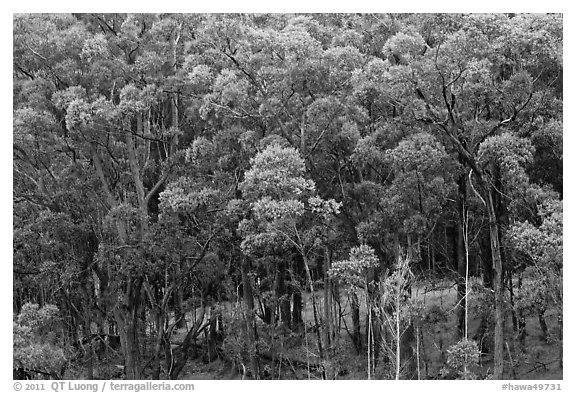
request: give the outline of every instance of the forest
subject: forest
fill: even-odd
[[[14,14],[13,23],[13,379],[272,379],[411,379],[563,379],[563,19],[561,14]]]

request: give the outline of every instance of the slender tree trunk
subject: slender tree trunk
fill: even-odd
[[[420,340],[420,334],[419,327],[416,327],[416,354],[417,374],[417,380],[421,380],[420,360],[420,345],[419,347]]]
[[[380,318],[377,317],[376,312],[379,306],[379,294],[375,283],[377,283],[379,279],[376,268],[372,267],[368,269],[366,286],[367,290],[367,308],[368,318],[370,322],[370,328],[371,334],[368,340],[371,346],[370,350],[373,358],[374,358],[373,367],[376,367],[376,361],[379,357],[382,333],[381,335],[381,327]],[[384,261],[384,258],[380,259]]]
[[[82,275],[84,282],[85,297],[84,302],[84,324],[83,331],[84,337],[90,337],[91,333],[90,327],[91,325],[91,318],[92,308],[90,304],[91,294],[92,292],[89,284],[88,277],[88,273]],[[94,379],[94,364],[93,359],[94,353],[92,343],[92,339],[88,343],[88,348],[85,352],[86,368],[86,379],[90,380]]]
[[[465,250],[465,275],[464,308],[464,337],[467,341],[468,337],[468,323],[469,319],[468,316],[469,304],[468,300],[469,290],[469,247],[468,216],[467,211],[465,211],[464,226],[464,233],[463,237]]]
[[[161,371],[160,355],[162,350],[162,346],[164,335],[164,319],[161,312],[157,312],[156,319],[157,327],[156,334],[156,338],[154,348],[154,359],[152,363],[152,379],[159,380]]]
[[[130,123],[126,120],[125,128],[127,152],[128,152],[128,159],[133,180],[137,195],[138,203],[141,213],[141,231],[143,232],[147,229],[148,211],[147,203],[145,201],[146,193],[141,175],[134,138],[130,127]]]
[[[504,190],[504,185],[502,182],[502,178],[500,165],[494,163],[493,168],[494,177],[493,182],[494,186],[492,189],[493,191],[494,203],[498,225],[498,235],[500,239],[504,236],[503,231],[510,226],[508,208],[506,200],[498,190]],[[504,297],[504,293],[506,289],[506,282],[508,282],[509,292],[510,293],[511,315],[514,329],[516,330],[517,321],[515,308],[514,307],[514,297],[512,281],[513,270],[511,263],[509,248],[503,247],[501,245],[500,253],[502,268],[502,297]],[[506,318],[503,322],[504,325],[503,330],[505,330]]]
[[[493,289],[494,279],[494,265],[492,261],[492,255],[490,239],[490,231],[484,231],[481,235],[480,242],[480,246],[482,258],[483,284],[485,288]]]
[[[362,341],[360,329],[360,318],[359,301],[355,291],[350,294],[351,305],[352,323],[352,335],[354,343],[356,349],[358,354],[361,354],[362,350]]]
[[[493,289],[494,285],[494,272],[492,260],[492,254],[490,242],[490,235],[489,231],[482,231],[480,238],[480,243],[481,259],[483,286],[489,289]],[[480,322],[474,334],[474,338],[480,345],[482,353],[488,353],[492,351],[492,346],[484,338],[489,327],[489,320],[490,312],[488,311],[483,313],[480,318]]]
[[[481,191],[488,200],[482,200],[486,206],[489,222],[490,246],[494,271],[493,286],[495,297],[495,310],[494,355],[494,379],[503,379],[504,345],[504,328],[502,276],[503,267],[502,263],[501,254],[497,213],[496,212],[495,186],[491,174],[480,168],[473,155],[467,148],[465,144],[458,137],[461,127],[454,123],[447,127],[442,125],[439,126],[450,140],[460,155],[462,160],[466,162],[478,178],[481,187]],[[492,168],[492,175],[498,174],[494,165]]]
[[[299,330],[303,327],[302,310],[303,305],[302,296],[302,292],[298,284],[292,284],[289,289],[292,294],[292,309],[291,326],[293,330]],[[292,260],[292,275],[291,280],[293,283],[300,282],[300,276],[301,269],[299,261],[295,260]]]
[[[179,99],[178,92],[173,92],[171,96],[171,127],[177,132],[179,128],[179,118],[178,103]],[[178,44],[180,39],[182,24],[177,29],[171,43],[172,45],[172,71],[175,75],[177,71],[177,54]],[[178,132],[173,137],[170,145],[171,155],[175,152],[178,146],[179,140]]]
[[[455,246],[456,248],[457,270],[458,274],[457,279],[457,290],[458,330],[460,338],[464,336],[465,324],[465,307],[466,285],[465,279],[466,273],[466,266],[464,236],[464,232],[466,215],[465,211],[466,207],[466,177],[465,173],[461,173],[458,179],[458,193],[456,206],[458,210],[457,236],[455,238],[456,242]]]
[[[264,300],[261,296],[259,299],[263,311],[263,315],[262,319],[265,324],[270,325],[274,322],[273,321],[274,311],[270,302],[268,298],[264,298]]]
[[[518,312],[518,326],[519,330],[518,334],[520,343],[521,344],[523,348],[525,344],[526,332],[526,326],[525,317],[523,311],[520,309]],[[520,273],[518,277],[518,292],[520,292],[522,288],[522,274]]]
[[[507,281],[510,298],[510,303],[512,318],[512,323],[515,334],[519,334],[520,330],[519,321],[516,310],[515,305],[515,299],[513,284],[513,272],[510,266],[508,269],[507,276],[508,280]]]
[[[291,321],[291,326],[293,330],[299,330],[303,326],[302,311],[302,294],[300,289],[294,288],[292,296],[293,300],[292,315]]]
[[[275,285],[275,293],[279,303],[280,319],[287,327],[290,327],[290,301],[287,295],[286,280],[286,262],[282,259],[280,259],[277,264],[277,273]]]
[[[217,343],[217,326],[218,316],[216,312],[214,307],[211,307],[210,312],[210,318],[208,330],[207,341],[207,361],[210,362],[214,361],[217,357],[216,347]]]
[[[182,309],[182,304],[184,299],[183,290],[184,289],[182,285],[179,285],[175,290],[173,295],[174,307],[174,316],[176,323],[176,328],[179,329],[186,328],[186,319],[185,314]],[[175,263],[175,279],[179,278],[181,274],[181,268],[180,263]]]
[[[323,362],[325,358],[324,354],[324,350],[322,340],[321,327],[318,313],[316,300],[314,290],[313,282],[308,262],[307,257],[304,252],[302,255],[305,270],[310,290],[313,309],[313,313],[316,331],[320,361]],[[323,369],[323,379],[325,379],[325,372]]]
[[[93,359],[94,353],[92,342],[92,339],[87,343],[89,348],[85,349],[86,372],[86,379],[90,380],[94,379],[94,363]],[[91,333],[90,328],[90,315],[91,311],[90,308],[86,308],[85,313],[85,319],[83,332],[85,337],[90,337]]]
[[[561,312],[557,317],[557,320],[559,332],[560,349],[559,358],[559,365],[561,370],[563,370],[563,316]]]
[[[324,278],[324,292],[325,334],[325,339],[326,347],[330,348],[332,343],[333,329],[332,302],[332,280],[328,276],[328,271],[331,266],[331,251],[327,246],[325,249]]]
[[[83,259],[83,270],[80,277],[84,298],[82,304],[83,312],[82,320],[83,318],[83,336],[88,338],[91,334],[92,315],[94,302],[94,297],[95,293],[91,284],[90,279],[92,272],[91,267],[94,261],[94,254],[97,250],[97,241],[92,236],[88,236],[83,244],[85,255]],[[90,339],[87,352],[85,349],[86,371],[86,379],[90,380],[94,378],[94,372],[93,351]],[[75,325],[73,329],[77,329]]]
[[[395,322],[395,338],[396,348],[395,355],[396,353],[395,366],[395,380],[400,380],[401,358],[401,343],[400,320],[400,296],[398,292],[395,301],[396,305]]]
[[[547,323],[545,317],[545,310],[539,310],[538,315],[539,322],[542,332],[543,338],[546,339],[547,339],[548,335],[548,328]]]
[[[333,336],[335,343],[335,348],[337,348],[339,344],[342,320],[341,310],[340,295],[339,287],[337,282],[332,282],[332,306],[333,324],[332,322],[333,330]]]
[[[372,332],[371,328],[372,324],[372,319],[371,321],[372,313],[368,311],[368,320],[366,325],[368,330],[367,331],[367,370],[368,380],[372,379],[371,378],[372,364],[372,355],[371,351],[372,347]],[[368,296],[366,296],[366,301],[368,309],[370,307],[369,302]]]
[[[245,256],[242,256],[241,265],[241,269],[243,288],[243,296],[245,304],[246,333],[249,350],[249,357],[252,370],[255,379],[260,379],[260,370],[258,358],[258,348],[256,347],[257,337],[257,333],[254,315],[254,297],[250,280],[248,274],[248,262]]]
[[[487,206],[489,220],[490,240],[494,273],[495,312],[494,317],[495,321],[494,344],[494,379],[499,380],[503,379],[504,353],[504,321],[503,304],[502,273],[502,263],[500,251],[500,244],[498,227],[498,223],[494,206],[494,190],[489,188],[487,194],[488,197]]]

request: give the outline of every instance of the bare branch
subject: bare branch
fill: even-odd
[[[529,95],[527,99],[518,109],[514,108],[513,115],[506,119],[501,121],[496,125],[488,132],[482,136],[478,142],[474,146],[473,151],[477,151],[480,145],[489,137],[495,134],[499,130],[503,127],[516,120],[518,114],[523,110],[524,110],[533,97],[533,89]]]
[[[90,144],[90,149],[96,171],[106,195],[108,203],[110,207],[114,207],[118,205],[118,202],[111,192],[107,181],[104,174],[101,159],[95,148],[94,144]]]
[[[146,195],[144,199],[144,202],[147,206],[151,198],[164,183],[167,179],[171,173],[171,168],[169,168],[163,173],[161,177],[155,184],[152,188]]]

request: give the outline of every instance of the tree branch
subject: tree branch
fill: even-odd
[[[474,144],[474,148],[473,151],[477,151],[480,145],[488,138],[496,133],[499,129],[508,124],[516,120],[517,116],[528,104],[531,100],[533,96],[533,89],[529,95],[527,99],[518,109],[514,108],[513,112],[514,112],[512,116],[506,119],[501,121],[496,125],[488,132],[482,136],[478,142]]]
[[[108,202],[110,207],[114,207],[118,205],[118,202],[111,192],[107,181],[104,174],[103,169],[102,163],[100,158],[93,143],[90,144],[90,149],[96,171],[106,195]]]
[[[25,70],[24,69],[23,67],[18,64],[19,63],[14,62],[13,64],[17,69],[19,71],[30,78],[32,80],[36,79],[35,78],[32,74]]]
[[[171,168],[168,168],[162,175],[161,177],[155,184],[152,188],[146,195],[144,198],[144,202],[147,206],[151,198],[164,183],[167,179],[171,173]]]
[[[147,208],[147,205],[145,205],[145,194],[144,187],[142,179],[140,175],[140,171],[135,153],[135,149],[133,136],[131,132],[127,130],[126,135],[126,141],[128,153],[128,158],[131,171],[137,194],[139,203],[141,208]]]
[[[118,35],[116,31],[104,20],[99,16],[94,14],[91,15],[94,17],[96,17],[99,22],[99,24],[101,27],[102,29],[101,23],[112,33],[116,36]]]

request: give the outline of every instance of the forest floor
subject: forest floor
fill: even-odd
[[[506,321],[505,354],[505,379],[551,380],[560,380],[563,375],[560,362],[561,346],[557,341],[543,338],[538,317],[526,317],[526,336],[523,346],[514,336],[511,317],[509,314]],[[412,297],[422,302],[427,308],[436,306],[445,312],[446,319],[428,327],[422,331],[422,341],[420,349],[420,379],[442,379],[441,370],[445,365],[446,349],[458,341],[456,306],[456,287],[449,283],[445,285],[432,288],[421,285],[414,286]],[[332,355],[332,364],[343,369],[339,375],[334,375],[338,379],[367,379],[367,353],[356,354],[349,335],[344,327],[351,327],[350,306],[342,295],[342,308],[344,316],[338,338],[338,351]],[[212,379],[243,379],[235,366],[218,360],[207,363],[200,358],[189,360],[181,375],[181,379],[193,380]],[[315,335],[309,331],[307,346],[302,340],[282,348],[285,357],[314,363],[315,351]],[[316,379],[320,376],[301,367],[299,369],[271,371],[270,379]],[[492,364],[492,353],[483,353],[476,372],[482,379],[491,374]],[[475,310],[472,299],[469,314],[469,336],[474,336],[481,322],[481,318]],[[310,294],[305,294],[304,300],[303,318],[310,326],[313,322],[312,302]],[[552,338],[558,329],[555,315],[547,314],[546,318]],[[365,338],[366,312],[365,301],[360,301],[361,331]],[[387,378],[377,365],[372,378]],[[317,303],[322,307],[322,292],[316,294]],[[175,338],[186,333],[183,330],[176,332]],[[487,342],[491,342],[492,338],[486,337]]]

